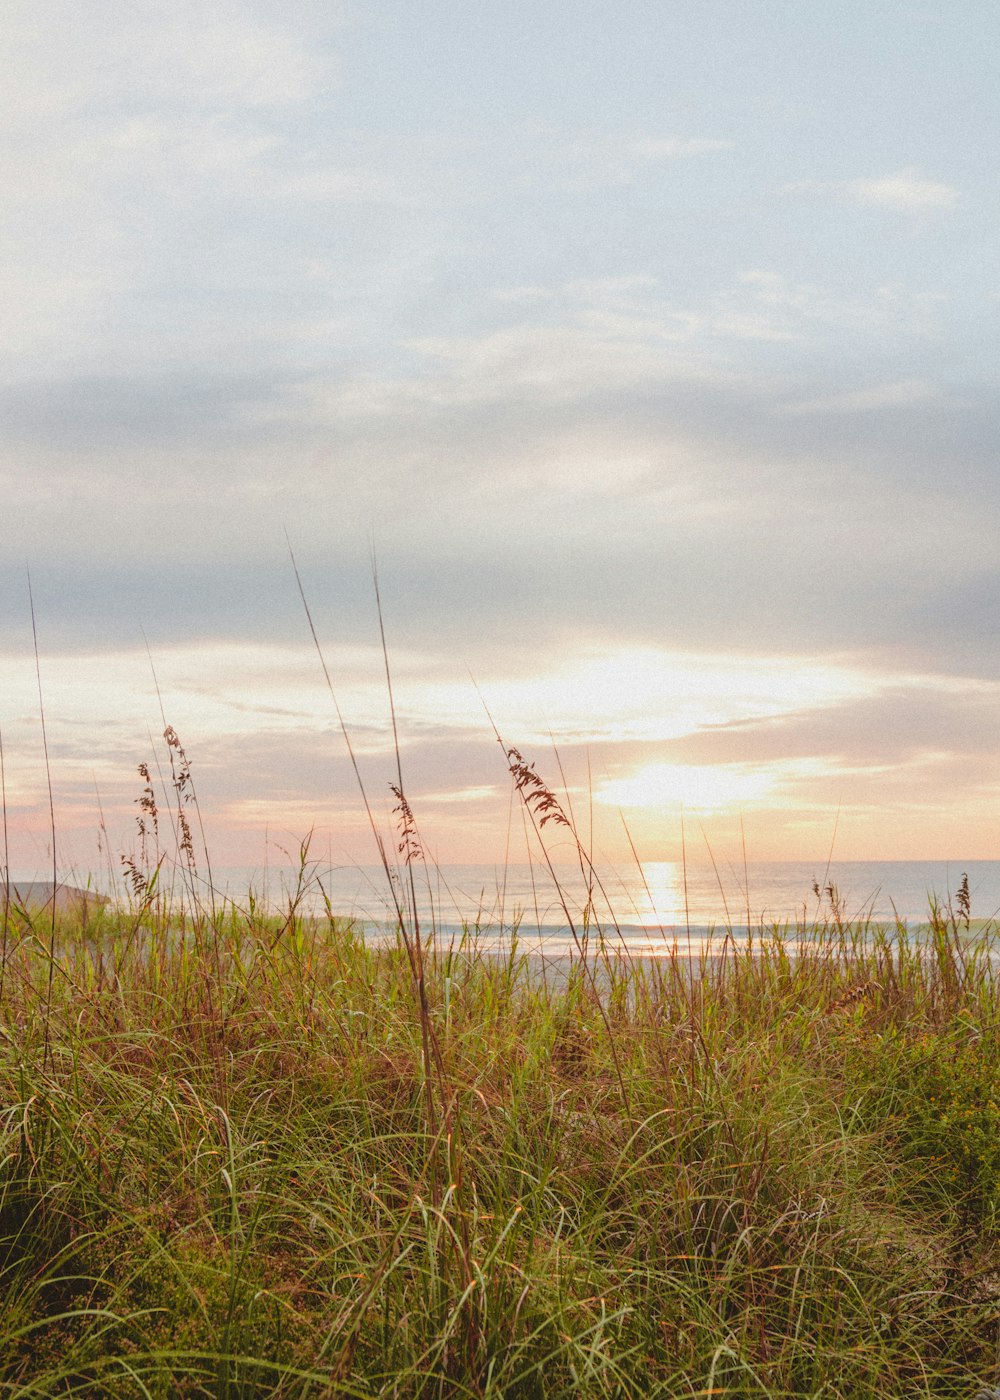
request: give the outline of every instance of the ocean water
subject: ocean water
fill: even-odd
[[[814,863],[798,861],[709,866],[653,861],[616,870],[600,869],[590,888],[578,867],[557,866],[558,888],[545,866],[448,865],[412,871],[418,914],[425,927],[453,933],[467,926],[493,935],[517,928],[522,937],[557,938],[567,932],[567,913],[578,926],[587,908],[590,921],[643,942],[718,931],[821,922],[838,914],[847,921],[927,923],[931,906],[955,907],[962,877],[967,876],[972,918],[989,921],[1000,917],[1000,861],[896,862],[839,861]],[[328,899],[331,910],[379,926],[395,923],[395,898],[408,908],[412,902],[409,871],[394,875],[395,897],[382,867],[316,866],[304,892],[303,907],[320,912]],[[260,903],[283,908],[296,887],[292,870],[265,870],[231,869],[216,873],[216,884],[241,904],[252,887]]]
[[[712,865],[655,862],[598,870],[590,884],[577,866],[559,865],[554,874],[541,865],[448,865],[411,871],[396,871],[390,880],[380,866],[315,864],[302,876],[291,867],[213,869],[214,890],[240,906],[283,912],[294,899],[301,913],[322,915],[325,910],[360,921],[373,938],[395,930],[397,902],[411,920],[414,897],[423,932],[450,940],[474,929],[479,947],[507,948],[515,932],[521,947],[560,955],[576,949],[573,931],[587,927],[632,953],[655,955],[685,945],[692,949],[716,942],[728,932],[745,937],[748,930],[779,928],[789,936],[840,917],[844,922],[926,925],[932,905],[958,912],[958,890],[967,876],[971,919],[988,923],[1000,920],[1000,861],[871,861],[721,863]],[[182,895],[186,886],[178,871],[164,871],[160,886],[167,894]],[[207,908],[211,898],[207,883],[199,874],[198,897]],[[86,883],[70,872],[63,873],[67,883]],[[123,885],[113,892],[124,899]]]

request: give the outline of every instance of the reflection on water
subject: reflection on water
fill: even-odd
[[[822,922],[827,919],[926,922],[932,900],[945,907],[953,900],[964,872],[968,874],[972,913],[975,919],[993,919],[1000,910],[1000,861],[956,862],[774,862],[750,864],[687,865],[665,861],[598,872],[594,878],[574,866],[557,866],[558,888],[546,869],[526,866],[451,865],[413,872],[418,916],[428,924],[453,927],[534,929],[552,935],[571,921],[577,929],[619,927],[654,942],[686,932]],[[305,903],[321,911],[327,898],[335,911],[378,922],[394,919],[395,905],[382,869],[346,867],[318,868]],[[269,871],[266,889],[261,871],[224,871],[225,885],[239,899],[252,885],[260,898],[277,905],[285,904],[291,887],[288,873]],[[409,878],[395,881],[396,896],[407,909],[411,900]]]
[[[898,862],[781,862],[705,865],[660,861],[616,869],[599,868],[596,877],[567,864],[557,867],[557,884],[544,866],[451,865],[413,870],[417,915],[425,929],[452,933],[468,928],[497,937],[516,929],[522,938],[541,937],[554,952],[560,942],[575,950],[570,925],[581,935],[620,934],[632,949],[661,949],[677,940],[722,935],[727,931],[822,924],[831,920],[924,923],[932,901],[945,908],[953,903],[963,874],[967,874],[973,919],[994,920],[1000,910],[1000,861]],[[391,887],[381,867],[318,865],[308,868],[298,904],[301,912],[322,915],[326,909],[382,927],[396,923],[396,902],[412,917],[410,879],[395,876]],[[268,869],[229,868],[214,872],[216,890],[247,909],[251,896],[259,908],[285,909],[297,893],[298,871],[272,867]],[[63,873],[71,883],[84,884],[78,872]],[[208,890],[202,881],[199,894],[208,907]],[[184,881],[176,880],[175,896],[183,894]],[[30,872],[13,872],[17,878],[30,878]]]

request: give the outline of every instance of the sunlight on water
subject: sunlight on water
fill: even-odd
[[[720,860],[717,866],[655,861],[619,869],[601,869],[590,880],[578,866],[558,866],[556,884],[543,866],[448,865],[413,868],[416,909],[423,930],[453,934],[469,930],[481,937],[536,936],[555,952],[561,939],[569,952],[575,945],[571,931],[622,939],[632,948],[663,948],[677,940],[742,931],[780,928],[787,935],[829,921],[894,923],[898,917],[912,925],[927,921],[932,900],[946,911],[967,872],[973,920],[994,921],[1000,910],[1000,861],[939,862],[776,862],[748,864]],[[285,912],[293,901],[300,912],[322,917],[327,909],[341,917],[357,919],[375,930],[395,927],[398,901],[408,920],[413,912],[409,877],[394,876],[392,888],[381,867],[318,864],[300,872],[291,866],[256,869],[232,867],[214,871],[216,891],[246,911],[252,898],[258,908]],[[164,876],[160,887],[168,897],[184,894],[185,881]],[[199,876],[198,900],[210,907],[208,884]],[[124,888],[105,888],[99,880],[93,887],[125,899]],[[82,886],[88,881],[67,871],[62,878]],[[36,878],[28,872],[13,871],[15,878]]]

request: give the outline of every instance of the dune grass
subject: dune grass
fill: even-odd
[[[791,955],[783,932],[761,930],[750,949],[725,939],[720,960],[634,962],[602,952],[600,935],[554,979],[515,947],[504,956],[422,940],[415,968],[412,933],[376,943],[348,921],[225,907],[178,915],[149,894],[80,926],[35,929],[11,916],[0,1006],[3,1145],[0,1158],[0,1394],[144,1396],[969,1396],[1000,1379],[1000,1044],[991,928],[974,935],[939,916],[931,942],[832,922],[812,929]]]
[[[449,943],[420,924],[416,881],[426,858],[397,757],[393,837],[379,833],[345,725],[340,723],[386,876],[395,922],[381,938],[303,898],[309,874],[304,843],[299,882],[281,916],[215,894],[188,757],[164,715],[169,772],[164,803],[143,763],[136,851],[122,857],[127,898],[75,922],[4,905],[0,972],[0,1397],[525,1397],[971,1397],[1000,1383],[1000,1067],[995,926],[970,926],[967,882],[953,910],[932,908],[929,934],[846,921],[831,884],[826,917],[803,928],[757,929],[748,941],[721,933],[712,956],[630,959],[594,909],[610,904],[571,814],[518,750],[500,742],[526,825],[575,951],[554,970],[519,948],[513,925],[503,952],[472,933]],[[545,845],[549,822],[575,848],[587,898],[579,913]]]

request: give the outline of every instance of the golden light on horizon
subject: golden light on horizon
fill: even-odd
[[[584,826],[591,800],[597,840],[609,851],[627,844],[619,814],[645,857],[677,848],[684,813],[720,847],[746,833],[755,854],[778,859],[827,847],[836,820],[840,850],[902,858],[947,847],[987,858],[994,849],[996,781],[991,770],[941,746],[949,715],[956,724],[992,714],[1000,686],[966,678],[868,670],[842,659],[734,656],[597,644],[553,655],[521,675],[483,676],[480,692],[452,658],[435,652],[404,651],[393,673],[406,788],[430,847],[441,860],[474,861],[504,856],[511,819],[507,774],[482,704],[485,698],[505,740],[519,746],[549,784],[564,784]],[[158,647],[153,655],[165,710],[190,755],[213,844],[232,864],[256,859],[259,832],[281,830],[294,842],[312,827],[361,851],[368,837],[364,810],[316,659],[306,645],[220,645]],[[136,764],[158,754],[163,719],[145,648],[42,656],[46,719],[62,851],[75,830],[84,862],[101,805],[115,848],[134,837]],[[4,655],[8,715],[3,720],[6,787],[12,834],[23,833],[27,861],[44,846],[49,823],[34,663],[24,652]],[[336,688],[379,820],[393,828],[387,781],[395,774],[394,739],[386,702],[383,657],[373,648],[343,645],[328,652]],[[873,749],[868,727],[899,735],[913,715],[914,741],[899,751]],[[931,706],[941,716],[928,747],[925,714]],[[934,795],[947,788],[953,794],[946,813]],[[885,695],[884,718],[872,702]],[[852,722],[852,706],[866,706]]]
[[[690,765],[656,763],[642,767],[630,776],[611,780],[597,791],[594,799],[603,804],[629,809],[681,809],[699,814],[712,814],[772,798],[777,774],[769,770],[742,764]]]
[[[492,711],[526,742],[549,743],[554,736],[560,743],[663,741],[683,737],[704,728],[784,716],[803,710],[845,703],[878,693],[883,679],[851,664],[812,657],[755,656],[709,653],[701,654],[648,647],[624,647],[584,650],[533,676],[512,680],[483,680],[483,690]],[[433,696],[438,712],[447,713],[447,696]],[[418,696],[426,706],[432,695]]]

